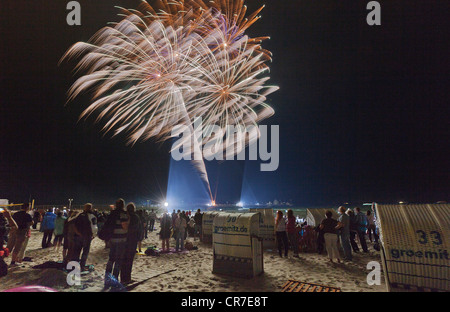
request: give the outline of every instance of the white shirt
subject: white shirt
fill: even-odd
[[[286,221],[284,217],[282,218],[281,218],[276,226],[276,231],[279,232],[285,232],[286,230]]]

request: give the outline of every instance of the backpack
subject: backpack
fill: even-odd
[[[98,232],[97,235],[98,238],[105,241],[109,241],[112,238],[114,230],[114,225],[116,217],[116,215],[113,211],[107,218],[104,225],[101,228]]]

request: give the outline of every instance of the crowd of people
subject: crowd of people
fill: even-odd
[[[13,214],[5,208],[0,215],[0,276],[6,275],[8,266],[3,259],[11,253],[10,268],[24,261],[26,249],[31,232],[40,223],[39,230],[42,234],[41,248],[51,248],[59,254],[62,247],[61,257],[64,268],[70,261],[77,261],[83,271],[90,270],[88,259],[92,241],[96,236],[105,242],[105,248],[109,248],[109,255],[105,273],[105,288],[109,287],[108,281],[114,279],[125,285],[132,282],[131,275],[135,254],[142,251],[142,241],[148,238],[148,233],[155,230],[155,221],[159,220],[160,227],[158,235],[161,242],[161,253],[169,252],[171,238],[175,239],[175,253],[184,250],[186,237],[190,237],[195,240],[201,237],[202,213],[199,208],[194,215],[189,211],[164,212],[159,219],[154,211],[137,210],[134,203],[125,204],[124,199],[118,199],[110,212],[100,212],[89,203],[85,204],[82,211],[72,210],[49,209],[44,213],[30,209],[29,204],[23,204],[19,211]],[[374,217],[370,210],[364,213],[358,208],[348,209],[342,206],[338,208],[339,217],[335,219],[331,211],[327,211],[325,217],[315,229],[317,252],[322,253],[325,247],[330,262],[345,260],[352,261],[353,252],[368,252],[367,238],[377,245],[379,240]],[[275,234],[279,257],[287,257],[290,249],[293,253],[293,257],[299,257],[300,244],[306,223],[300,224],[290,208],[285,217],[281,210],[277,211],[275,219]]]
[[[45,249],[51,247],[58,255],[61,251],[62,266],[66,267],[69,262],[78,261],[83,272],[91,269],[87,262],[89,255],[92,240],[97,237],[105,242],[105,248],[109,248],[109,254],[105,272],[105,288],[109,287],[111,279],[120,280],[122,286],[132,282],[131,275],[135,254],[142,251],[142,241],[148,238],[148,233],[155,230],[155,221],[160,220],[160,228],[159,237],[162,242],[162,252],[168,252],[171,238],[175,240],[175,252],[184,250],[187,236],[191,237],[195,240],[200,237],[202,215],[200,208],[192,217],[190,211],[175,211],[171,214],[165,213],[159,219],[153,208],[149,211],[137,210],[134,203],[125,204],[124,199],[118,199],[110,212],[100,212],[89,203],[85,204],[82,211],[50,208],[46,211],[30,209],[29,204],[23,204],[18,212],[12,213],[7,209],[2,209],[0,216],[0,276],[6,275],[8,266],[3,259],[11,253],[11,261],[8,267],[15,267],[23,261],[27,244],[31,234],[31,229],[37,230],[40,222],[39,230],[42,234],[41,248]]]
[[[339,263],[342,259],[338,249],[338,243],[343,249],[343,261],[353,261],[353,253],[358,253],[360,249],[357,242],[358,241],[364,254],[368,252],[368,247],[366,235],[372,243],[372,236],[373,234],[374,249],[378,249],[378,243],[379,237],[377,233],[375,222],[375,218],[373,214],[369,209],[365,214],[357,207],[353,210],[342,206],[338,208],[339,217],[335,220],[331,211],[327,211],[325,218],[316,229],[318,233],[317,246],[320,254],[323,250],[324,244],[327,251],[328,256],[331,262],[336,259]]]
[[[379,238],[376,227],[374,214],[369,210],[364,214],[358,206],[353,210],[341,206],[338,210],[339,217],[335,219],[331,210],[327,211],[323,219],[314,229],[316,233],[316,242],[312,242],[316,245],[316,251],[320,254],[326,249],[328,257],[331,262],[344,260],[349,261],[353,261],[353,253],[358,253],[360,250],[359,244],[363,252],[368,253],[367,237],[370,242],[374,241],[374,249],[379,250],[378,243]],[[299,224],[293,214],[293,210],[289,209],[285,218],[281,210],[277,211],[275,219],[276,243],[280,257],[288,257],[289,250],[292,249],[293,253],[293,257],[298,257],[300,246],[302,241],[302,235],[307,236],[309,232],[305,230],[309,227],[306,222]],[[341,257],[341,250],[344,257]]]

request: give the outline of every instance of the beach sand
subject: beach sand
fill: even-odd
[[[300,253],[300,258],[293,258],[291,251],[288,258],[280,258],[276,250],[264,250],[264,273],[257,277],[249,279],[212,274],[213,257],[211,244],[201,243],[198,239],[188,238],[199,249],[181,253],[162,254],[158,257],[142,255],[136,255],[131,278],[136,282],[143,281],[130,291],[137,292],[280,292],[283,285],[290,279],[342,288],[342,292],[385,292],[386,288],[382,272],[381,285],[368,286],[367,275],[370,271],[365,266],[371,261],[381,262],[379,252],[374,251],[371,244],[369,253],[355,253],[353,261],[339,264],[331,264],[326,256],[315,253]],[[31,236],[25,256],[32,258],[33,262],[24,262],[19,266],[9,269],[7,276],[0,278],[0,291],[26,285],[38,285],[50,287],[62,292],[98,292],[103,290],[103,278],[109,250],[105,248],[104,242],[95,237],[92,243],[88,263],[94,265],[94,271],[82,276],[81,286],[69,286],[67,282],[67,273],[57,269],[32,269],[33,266],[49,261],[62,261],[61,249],[58,253],[52,248],[42,249],[40,245],[43,234],[36,230],[32,230]],[[142,244],[142,252],[149,246],[156,245],[159,249],[161,245],[156,228]],[[4,260],[9,264],[12,258],[8,257]],[[170,244],[174,246],[175,241],[171,239]]]

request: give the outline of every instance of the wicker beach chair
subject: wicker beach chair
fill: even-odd
[[[375,209],[380,236],[382,263],[385,274],[386,285],[389,291],[450,291],[450,268],[447,248],[450,242],[450,204],[395,205],[382,205],[376,204]]]

